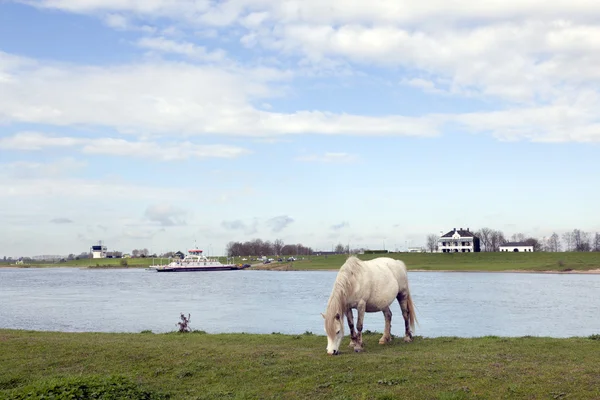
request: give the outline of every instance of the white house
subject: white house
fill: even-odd
[[[524,242],[508,242],[500,246],[499,249],[502,252],[533,252],[533,246],[528,244]]]
[[[442,235],[438,240],[438,252],[448,253],[449,252],[480,252],[480,239],[473,234],[468,227],[465,231],[462,227],[461,229],[452,228],[454,229]]]

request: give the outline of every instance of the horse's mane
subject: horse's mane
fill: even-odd
[[[352,289],[357,276],[361,275],[362,261],[354,256],[350,256],[342,266],[339,271],[332,291],[329,299],[325,315],[325,328],[328,334],[335,335],[334,317],[338,312],[342,323],[345,310],[346,298]]]

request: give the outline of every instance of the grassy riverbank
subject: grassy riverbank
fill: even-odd
[[[297,335],[203,334],[199,333],[137,334],[64,333],[0,330],[0,398],[19,398],[18,393],[50,393],[53,384],[63,389],[76,388],[100,393],[107,390],[128,392],[128,398],[161,398],[161,394],[174,399],[271,399],[386,399],[397,398],[432,399],[518,398],[539,399],[585,399],[600,398],[600,337],[559,339],[543,338],[504,338],[490,337],[470,339],[416,337],[414,342],[407,344],[397,338],[393,344],[385,346],[378,345],[379,334],[366,334],[366,352],[358,354],[346,350],[337,358],[325,354],[326,337],[309,334]],[[110,376],[122,377],[126,381],[120,381]]]
[[[450,253],[446,254],[438,253],[391,253],[386,256],[403,260],[410,270],[449,271],[549,271],[553,272],[586,271],[600,269],[600,252],[569,252],[553,253],[547,252],[525,253],[499,252],[481,253]],[[337,270],[345,261],[348,255],[334,255],[330,256],[308,256],[293,262],[275,262],[268,264],[264,264],[254,261],[253,269],[292,270]],[[166,263],[167,259],[136,258],[134,259],[123,259],[127,261],[127,266],[121,265],[122,259],[109,259],[75,260],[62,263],[33,263],[29,267],[68,267],[91,268],[145,268],[154,264]],[[363,260],[374,258],[380,255],[358,255]],[[243,263],[250,262],[236,258],[235,263]],[[222,257],[221,262],[227,262]]]
[[[552,253],[548,252],[526,253],[498,252],[480,253],[393,253],[385,255],[390,257],[403,260],[410,270],[447,271],[549,271],[557,272],[578,271],[586,271],[600,269],[600,252],[590,252],[586,253],[572,252]],[[315,256],[290,263],[275,263],[257,266],[257,268],[267,269],[306,270],[338,269],[347,257],[346,255],[334,255],[332,256]],[[381,255],[358,255],[360,259],[367,260]]]

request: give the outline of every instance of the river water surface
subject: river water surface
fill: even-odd
[[[139,269],[91,270],[68,268],[0,268],[0,328],[79,332],[137,332],[148,330],[158,333],[176,330],[180,313],[191,314],[190,328],[214,333],[233,332],[301,334],[307,331],[324,335],[322,317],[337,271],[237,271],[161,273]],[[503,273],[417,272],[409,272],[409,280],[419,322],[414,334],[427,337],[451,336],[470,337],[489,335],[567,337],[600,334],[600,275]],[[382,313],[366,314],[363,329],[382,332],[384,325]],[[399,306],[396,301],[393,306],[392,334],[403,335],[403,322]]]

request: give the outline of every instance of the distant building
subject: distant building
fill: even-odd
[[[107,247],[103,245],[101,241],[96,245],[92,245],[90,249],[91,255],[92,253],[92,258],[106,258],[107,256]]]
[[[443,253],[454,252],[480,252],[480,239],[473,234],[468,227],[465,231],[463,228],[458,229],[454,228],[452,230],[441,236],[438,240],[438,251]]]
[[[532,252],[534,251],[533,246],[528,244],[524,242],[507,242],[499,247],[500,251],[503,252]]]
[[[407,252],[412,253],[422,253],[426,252],[426,249],[423,247],[408,247]]]

